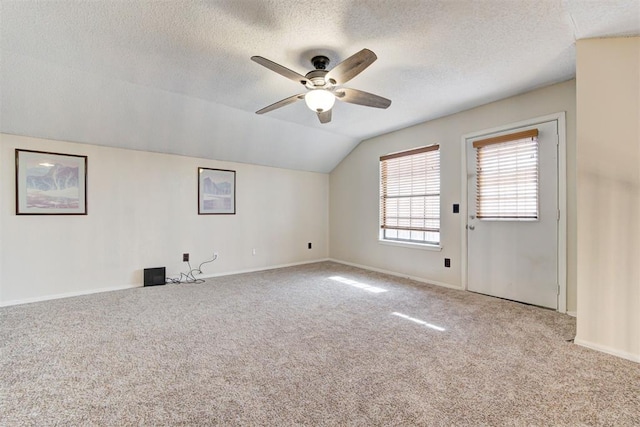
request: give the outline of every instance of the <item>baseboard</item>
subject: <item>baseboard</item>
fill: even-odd
[[[12,300],[4,302],[0,302],[0,307],[10,306],[31,303],[58,299],[105,292],[130,289],[144,286],[141,284],[134,284],[132,285],[128,285],[116,287],[101,288],[83,291],[74,292],[59,294],[49,295],[38,297],[16,300]],[[329,261],[329,259],[325,258],[321,259],[270,266],[226,272],[221,273],[197,275],[196,278],[201,279],[217,277],[254,272],[283,268],[307,264]]]
[[[208,274],[201,274],[194,276],[198,279],[202,279],[219,277],[256,272],[296,266],[308,264],[312,264],[322,262],[331,261],[327,258],[319,259],[292,263],[269,266],[266,266],[249,269],[238,270],[227,272]]]
[[[133,285],[129,285],[113,287],[102,288],[80,291],[36,297],[23,299],[0,302],[0,307],[11,306],[58,299],[92,294],[106,292],[122,290],[140,287],[143,285],[139,284],[135,284]]]
[[[566,314],[572,317],[576,318],[577,316],[577,312],[573,311],[568,311],[564,314]]]
[[[602,352],[625,359],[638,363],[640,363],[640,355],[631,353],[606,346],[594,343],[577,338],[574,341],[575,344],[594,350]]]
[[[369,266],[353,263],[337,259],[329,258],[328,261],[330,261],[363,269],[399,277],[405,278],[419,282],[427,284],[435,285],[451,289],[462,290],[462,287],[442,282],[409,275],[401,273]]]

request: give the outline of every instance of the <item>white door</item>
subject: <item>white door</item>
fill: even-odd
[[[468,290],[476,292],[554,309],[558,308],[558,175],[558,123],[555,120],[491,135],[485,135],[466,140],[468,181],[467,256]],[[490,201],[502,197],[508,201],[496,203],[504,205],[507,212],[513,211],[514,196],[513,192],[505,196],[495,196],[496,192],[503,194],[500,186],[495,187],[495,182],[503,178],[495,176],[501,174],[506,181],[514,178],[513,162],[509,160],[496,160],[496,151],[510,152],[506,144],[520,144],[524,142],[496,142],[498,136],[509,135],[533,129],[538,129],[537,144],[537,155],[528,150],[528,158],[537,157],[537,172],[538,184],[536,201],[531,201],[531,189],[516,191],[520,194],[527,193],[528,200],[518,203],[536,211],[535,216],[524,214],[497,214],[491,209],[503,209]],[[490,145],[494,151],[487,155],[488,149],[482,152],[478,169],[478,151]],[[514,185],[504,185],[504,192],[509,193]],[[478,198],[478,192],[482,197],[482,206]],[[495,167],[495,164],[506,164],[506,166]],[[481,181],[481,189],[476,186]],[[523,219],[520,215],[529,216]]]

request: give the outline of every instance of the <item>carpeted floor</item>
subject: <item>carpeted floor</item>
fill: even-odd
[[[276,270],[210,279],[204,284],[187,284],[133,289],[10,307],[0,308],[0,426],[92,425],[101,426],[150,425],[374,425],[477,426],[485,425],[570,426],[591,425],[640,426],[640,365],[574,345],[575,319],[551,311],[471,293],[445,289],[328,262]]]

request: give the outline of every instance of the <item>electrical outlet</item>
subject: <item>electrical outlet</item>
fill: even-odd
[[[459,213],[459,204],[453,204],[453,213]]]
[[[189,260],[189,253],[183,253],[183,262],[188,262]]]
[[[451,262],[450,258],[445,258],[444,261],[444,265],[446,268],[450,268],[451,266]]]
[[[308,244],[308,249],[312,249],[312,244],[310,241]]]

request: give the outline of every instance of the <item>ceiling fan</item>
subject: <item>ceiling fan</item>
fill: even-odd
[[[304,76],[272,61],[260,56],[250,57],[253,61],[279,74],[305,86],[307,92],[291,96],[268,106],[257,111],[256,114],[263,114],[303,99],[308,107],[316,113],[321,123],[327,123],[331,121],[332,109],[336,99],[346,102],[365,106],[385,109],[390,106],[391,100],[366,92],[341,86],[362,72],[378,58],[370,49],[364,49],[346,59],[330,70],[326,69],[330,62],[329,58],[325,56],[315,56],[310,60],[315,69],[309,72]]]

